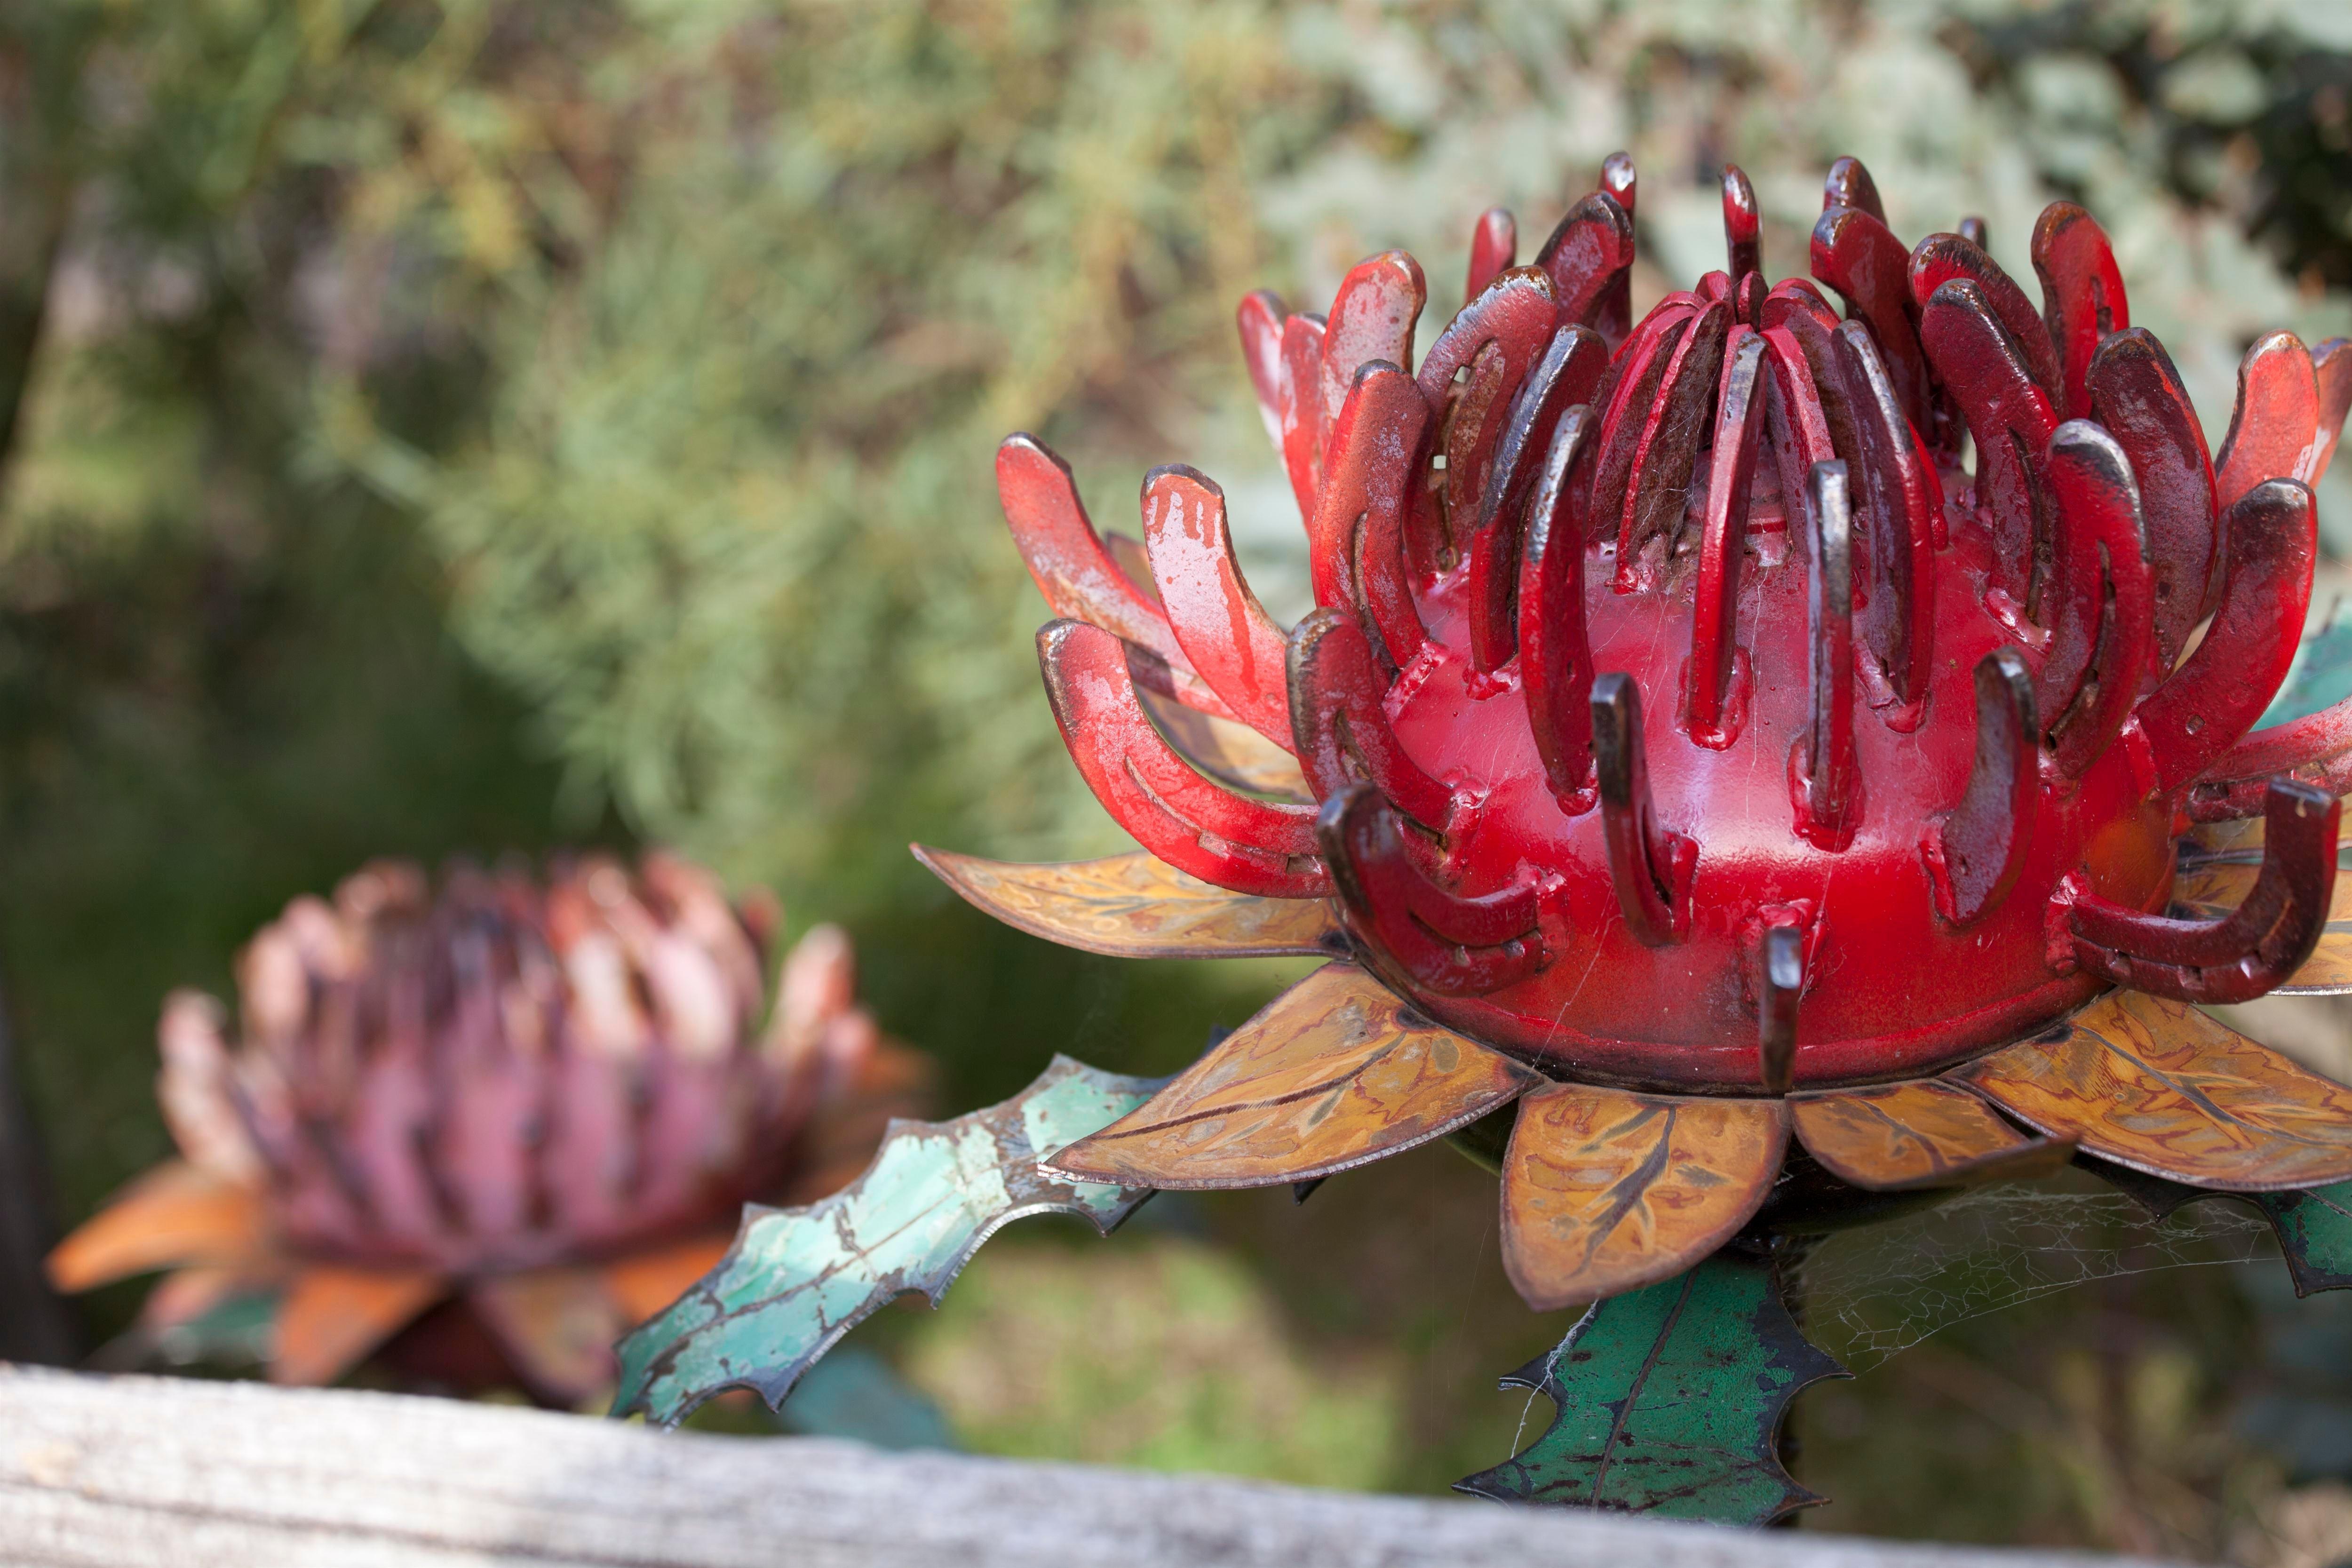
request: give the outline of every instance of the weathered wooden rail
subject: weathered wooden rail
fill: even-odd
[[[940,1455],[887,1454],[837,1441],[667,1434],[563,1415],[364,1393],[283,1391],[257,1385],[74,1374],[0,1365],[0,1563],[11,1568],[468,1568],[494,1564],[574,1564],[602,1568],[950,1568],[1230,1565],[1273,1568],[1410,1568],[1488,1564],[1559,1568],[2053,1568],[2119,1560],[1892,1543],[1798,1532],[1750,1532],[1457,1502],[1337,1494],[1236,1481]]]

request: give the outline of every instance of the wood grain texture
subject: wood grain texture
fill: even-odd
[[[551,1413],[362,1392],[282,1391],[254,1385],[0,1370],[0,1560],[16,1568],[1026,1568],[1040,1563],[1072,1568],[1451,1568],[1463,1563],[1539,1563],[1559,1568],[2084,1568],[2103,1559],[1694,1525],[1469,1501],[1348,1495],[1243,1481],[931,1454],[891,1454],[841,1441],[671,1434]]]
[[[1079,1178],[1154,1189],[1241,1189],[1314,1179],[1402,1151],[1475,1121],[1540,1081],[1539,1074],[1494,1050],[1421,1019],[1384,986],[1353,963],[1335,963],[1318,970],[1274,1001],[1128,1117],[1047,1158],[1045,1168]]]
[[[2174,889],[2171,913],[2181,918],[2217,919],[2238,908],[2259,876],[2265,837],[2263,818],[2257,816],[2204,826],[2181,842],[2179,868]],[[2352,862],[2352,841],[2337,846],[2338,870],[2323,933],[2312,955],[2275,993],[2290,994],[2339,994],[2352,993],[2352,879],[2341,874]]]
[[[1503,1169],[1502,1248],[1507,1271],[1524,1300],[1539,1311],[1611,1297],[1679,1273],[1720,1247],[1760,1205],[1779,1172],[1789,1133],[1783,1101],[1658,1096],[1564,1083],[1528,1096],[1522,1103]]]
[[[2094,1154],[2144,1173],[2210,1189],[2253,1192],[2319,1186],[2352,1178],[2352,1090],[2317,1077],[2186,1004],[2120,991],[2102,997],[2053,1034],[2004,1048],[1948,1075],[1975,1088],[2011,1115],[2047,1134],[2074,1137]]]
[[[2028,1138],[2007,1124],[1979,1098],[1962,1089],[1937,1082],[1916,1081],[1795,1097],[1790,1103],[1793,1130],[1804,1146],[1831,1173],[1856,1186],[1877,1191],[1921,1190],[2044,1174],[2069,1162],[2074,1147],[2070,1140]]]
[[[1004,863],[918,845],[911,847],[918,859],[971,903],[1005,923],[1059,944],[1112,956],[1201,958],[1319,954],[1335,951],[1341,943],[1328,900],[1276,899],[1234,893],[1184,874],[1143,850],[1091,861],[1040,864]]]

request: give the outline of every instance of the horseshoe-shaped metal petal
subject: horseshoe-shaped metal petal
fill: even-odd
[[[2285,982],[2312,954],[2326,924],[2336,868],[2336,843],[2341,806],[2335,797],[2308,784],[2274,778],[2266,796],[2263,859],[2254,884],[2236,911],[2215,921],[2189,921],[2148,914],[2089,893],[2072,877],[2053,898],[2053,909],[2063,910],[2074,958],[2084,969],[2118,984],[2171,999],[2216,1004],[2246,1002]]]

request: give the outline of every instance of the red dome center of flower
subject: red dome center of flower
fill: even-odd
[[[1246,894],[1338,900],[1352,945],[1391,985],[1452,1027],[1572,1078],[1736,1093],[1916,1075],[2042,1027],[2111,984],[2215,1002],[2260,994],[2307,952],[2326,904],[2335,805],[2323,791],[2263,780],[2243,738],[2284,676],[2302,627],[2316,542],[2308,489],[2333,447],[2307,353],[2284,333],[2255,347],[2220,470],[2162,346],[2134,328],[2105,237],[2079,207],[2053,205],[2032,236],[2040,308],[1967,236],[1895,241],[1860,165],[1841,161],[1812,239],[1812,273],[1843,299],[1843,318],[1811,281],[1764,283],[1753,195],[1736,169],[1723,182],[1729,266],[1629,321],[1633,174],[1618,159],[1523,268],[1506,213],[1479,225],[1465,308],[1413,366],[1423,273],[1399,252],[1351,271],[1327,317],[1289,315],[1267,294],[1242,305],[1244,353],[1307,524],[1318,609],[1286,635],[1241,583],[1216,488],[1187,468],[1159,469],[1144,488],[1149,590],[1094,535],[1056,459],[1020,437],[999,458],[1008,516],[1056,613],[1040,646],[1064,735],[1100,799],[1151,851],[1183,871]],[[2217,923],[2163,920],[2178,811],[2242,815],[2268,790],[2270,862],[2244,909]],[[1217,720],[1243,723],[1293,754],[1318,811],[1218,753]]]

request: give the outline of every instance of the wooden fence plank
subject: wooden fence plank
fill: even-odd
[[[1890,1543],[1800,1532],[1749,1532],[1455,1501],[1344,1495],[1238,1481],[933,1454],[887,1454],[841,1441],[667,1434],[565,1415],[358,1392],[286,1391],[256,1384],[78,1374],[0,1365],[0,1564],[16,1568],[482,1568],[557,1564],[593,1568],[1162,1568],[1211,1563],[1247,1568],[1415,1568],[1486,1563],[1570,1568],[2054,1568],[2121,1560]]]

